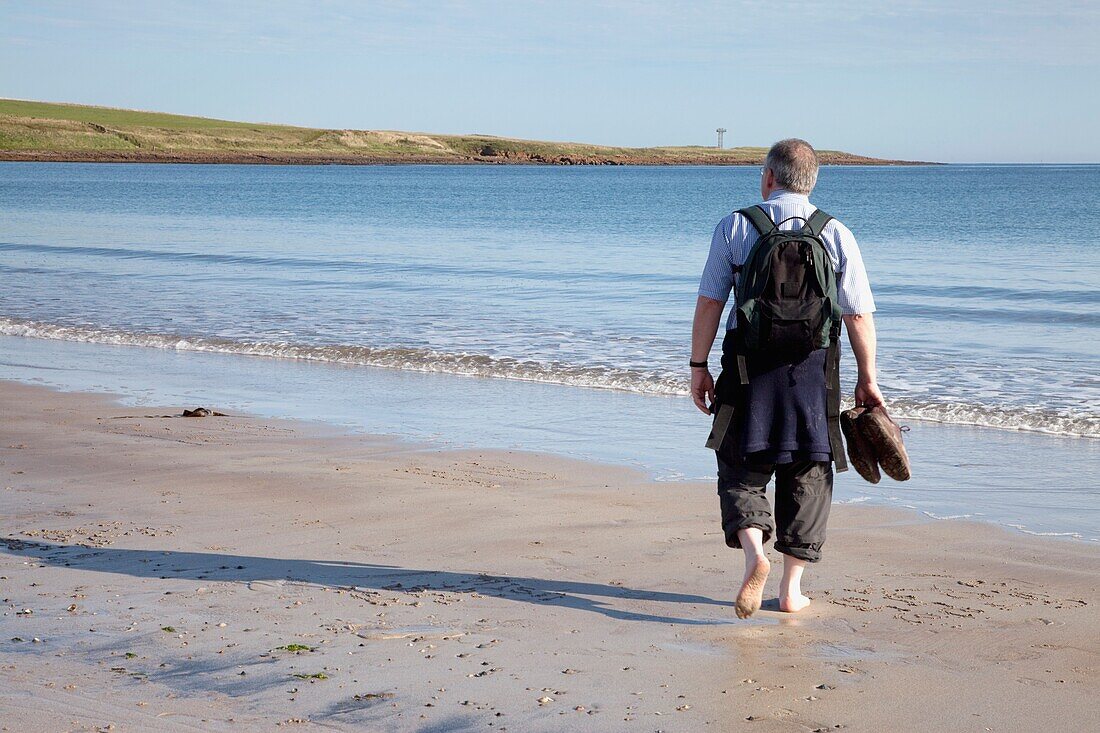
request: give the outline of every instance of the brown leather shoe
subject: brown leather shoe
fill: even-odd
[[[874,448],[867,440],[856,424],[867,408],[858,407],[843,412],[840,417],[840,423],[845,439],[849,461],[852,466],[862,478],[875,485],[880,482],[881,477]]]
[[[910,461],[902,440],[902,431],[899,425],[890,418],[884,407],[877,406],[866,410],[856,420],[856,427],[870,445],[883,471],[891,478],[898,481],[907,481],[911,476]]]

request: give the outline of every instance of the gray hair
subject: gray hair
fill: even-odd
[[[765,168],[772,170],[780,187],[796,193],[809,194],[816,184],[819,164],[816,153],[809,143],[802,139],[792,138],[779,141],[773,145],[766,156]]]

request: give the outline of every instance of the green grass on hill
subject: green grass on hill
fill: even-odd
[[[180,131],[193,131],[202,130],[282,128],[286,126],[243,123],[206,118],[104,107],[19,100],[0,99],[0,115],[30,118],[73,121],[110,126],[141,126]]]
[[[277,125],[252,124],[196,117],[88,106],[0,99],[0,150],[171,150],[252,151],[290,149],[309,141],[315,130]]]
[[[13,159],[86,160],[191,160],[208,162],[516,162],[587,163],[703,163],[744,164],[761,162],[765,148],[662,147],[630,148],[513,139],[482,135],[440,135],[393,131],[320,129],[271,124],[237,122],[197,117],[92,106],[0,99],[0,158]],[[848,163],[886,162],[836,151],[819,151],[823,162]]]

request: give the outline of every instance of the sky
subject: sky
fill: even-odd
[[[821,147],[883,157],[952,162],[1098,162],[1100,154],[1100,1],[950,0],[776,2],[729,0],[722,2],[574,1],[448,2],[237,0],[233,2],[0,0],[0,97],[72,102],[321,127],[488,134],[615,145],[713,145],[717,126],[727,128],[726,145],[766,145],[783,137],[800,136]]]

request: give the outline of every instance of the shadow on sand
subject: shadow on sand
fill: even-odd
[[[618,620],[688,625],[713,625],[729,623],[733,618],[688,618],[626,610],[618,602],[668,603],[729,607],[731,603],[697,595],[636,589],[590,582],[409,568],[358,562],[284,559],[213,553],[89,547],[0,537],[0,543],[8,552],[51,565],[144,578],[201,580],[245,583],[282,580],[322,586],[372,591],[473,593],[507,600],[593,612]]]

